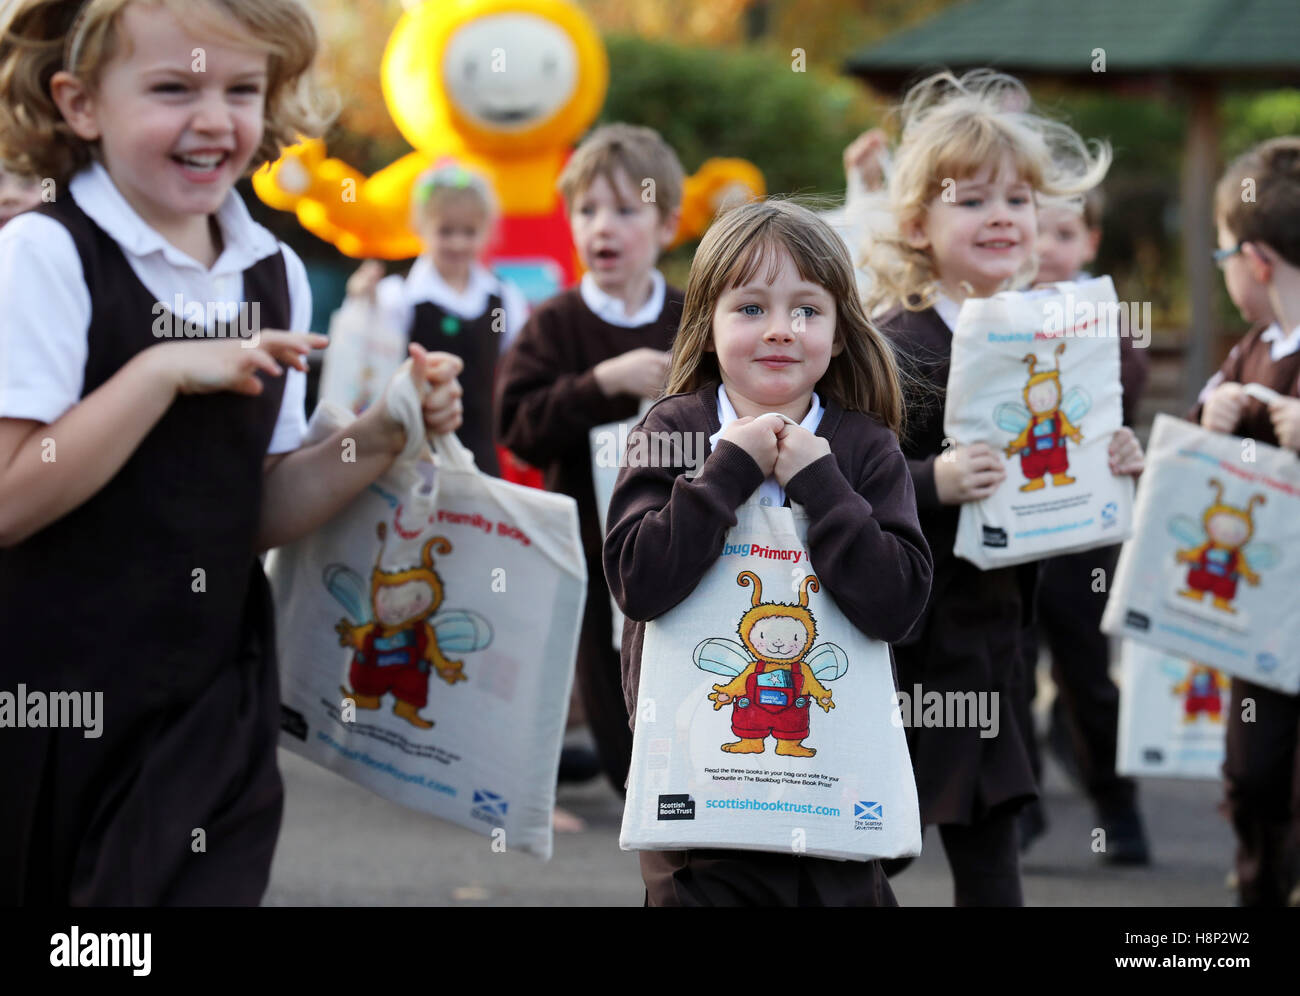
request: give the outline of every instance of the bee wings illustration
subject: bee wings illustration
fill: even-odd
[[[729,677],[736,677],[754,662],[752,655],[740,644],[724,638],[711,638],[703,641],[694,649],[693,658],[695,665],[702,670]],[[836,681],[847,672],[849,661],[846,653],[835,644],[826,643],[814,647],[803,659],[820,682]]]
[[[1092,402],[1089,393],[1079,386],[1075,386],[1066,392],[1060,406],[1060,410],[1072,424],[1077,425],[1079,421],[1090,410]]]
[[[369,595],[366,582],[355,570],[341,563],[334,563],[326,566],[323,572],[323,581],[331,596],[343,607],[352,623],[356,625],[363,625],[373,620]]]
[[[1029,423],[1031,418],[1029,411],[1021,402],[1005,402],[996,406],[993,417],[995,425],[1000,429],[1013,435],[1017,435],[1023,431]]]
[[[1195,547],[1199,546],[1208,540],[1201,522],[1187,514],[1180,514],[1173,517],[1169,522],[1169,532],[1182,543],[1189,547]]]
[[[431,623],[436,633],[439,648],[445,652],[471,652],[481,650],[491,644],[493,636],[492,626],[484,617],[470,610],[448,610],[437,614],[432,618]]]

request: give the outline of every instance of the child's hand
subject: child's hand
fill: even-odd
[[[843,163],[846,177],[855,174],[859,177],[865,189],[870,191],[879,189],[884,186],[884,177],[881,165],[881,157],[887,145],[887,136],[882,129],[874,128],[861,134],[843,150]]]
[[[1239,422],[1247,397],[1240,384],[1233,382],[1225,382],[1216,387],[1204,405],[1201,420],[1202,426],[1212,431],[1223,433],[1232,433]]]
[[[1005,468],[999,455],[984,442],[952,447],[936,458],[934,464],[935,485],[942,504],[957,505],[986,498],[992,495],[1005,478]]]
[[[671,352],[644,347],[632,350],[604,361],[594,368],[594,374],[602,392],[608,397],[627,394],[650,400],[657,398],[665,385],[671,361]]]
[[[226,338],[213,340],[163,343],[151,348],[152,356],[180,394],[197,394],[227,391],[254,396],[262,394],[263,386],[256,374],[260,370],[276,377],[284,374],[282,363],[306,371],[306,356],[311,350],[327,346],[329,339],[323,335],[301,332],[264,331],[249,339]]]
[[[756,418],[751,416],[741,417],[731,422],[723,431],[720,438],[725,439],[744,449],[757,463],[765,478],[772,475],[777,460],[779,447],[778,436],[779,428],[787,424],[773,415],[767,415]]]
[[[430,387],[422,402],[423,415],[427,434],[443,434],[455,432],[463,422],[462,388],[456,377],[463,369],[463,361],[453,354],[444,352],[429,352],[417,343],[411,343],[408,350],[413,361],[411,371],[418,389],[423,379]]]
[[[800,426],[782,422],[781,427],[777,434],[778,442],[778,452],[773,471],[778,483],[782,488],[805,467],[831,452],[828,440],[815,434]]]
[[[1111,473],[1120,476],[1138,476],[1144,470],[1144,454],[1140,443],[1130,427],[1125,426],[1114,433],[1108,448],[1109,465]]]
[[[346,284],[346,293],[348,297],[373,298],[377,285],[384,275],[384,265],[377,260],[367,260],[351,275]]]
[[[1300,399],[1283,398],[1269,405],[1268,410],[1273,427],[1281,446],[1300,451]]]

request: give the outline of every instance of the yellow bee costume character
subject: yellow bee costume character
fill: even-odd
[[[819,591],[817,576],[808,574],[799,585],[799,604],[763,603],[760,578],[747,570],[736,577],[740,587],[754,586],[750,609],[743,615],[737,628],[743,647],[727,639],[714,638],[703,641],[694,651],[694,663],[702,670],[734,677],[725,684],[716,685],[708,697],[716,710],[733,701],[732,731],[740,740],[722,745],[721,750],[733,753],[763,753],[765,738],[770,735],[776,739],[775,753],[782,756],[813,757],[817,751],[801,744],[809,734],[810,701],[815,700],[825,713],[835,707],[830,690],[821,683],[839,679],[848,669],[847,654],[833,643],[812,647],[816,636],[816,621],[808,606],[809,591]]]
[[[393,713],[420,729],[430,729],[434,724],[417,713],[427,703],[430,665],[448,685],[467,680],[460,660],[449,659],[443,651],[471,651],[483,649],[491,643],[492,627],[478,614],[461,610],[443,613],[428,621],[443,603],[444,591],[441,579],[433,568],[433,552],[445,556],[453,551],[450,542],[440,535],[427,540],[422,549],[420,566],[400,571],[383,571],[380,567],[387,527],[381,522],[377,528],[380,545],[367,598],[361,577],[345,565],[332,563],[324,570],[324,583],[331,594],[350,614],[336,625],[341,645],[354,648],[349,674],[352,690],[340,689],[362,709],[379,709],[383,695],[390,693],[396,698]]]
[[[1254,532],[1252,511],[1256,504],[1265,504],[1266,496],[1258,493],[1251,496],[1245,509],[1223,503],[1223,484],[1212,478],[1209,483],[1215,490],[1214,502],[1204,510],[1199,524],[1188,516],[1176,516],[1170,523],[1170,533],[1190,547],[1176,551],[1176,561],[1191,565],[1186,578],[1186,587],[1178,592],[1182,597],[1201,602],[1207,592],[1212,595],[1214,608],[1229,613],[1238,611],[1230,604],[1236,595],[1239,579],[1258,587],[1260,578],[1256,570],[1274,566],[1279,558],[1275,548],[1268,544],[1250,542]]]
[[[1192,661],[1188,666],[1186,675],[1173,686],[1171,693],[1184,696],[1183,711],[1183,721],[1187,724],[1193,723],[1203,712],[1212,723],[1220,723],[1222,719],[1222,692],[1227,692],[1231,683],[1222,673],[1207,665]]]
[[[1054,352],[1055,368],[1037,371],[1038,357],[1027,353],[1022,360],[1029,366],[1029,377],[1023,389],[1024,406],[1017,403],[1004,403],[995,410],[994,421],[1004,431],[1017,433],[1016,438],[1005,446],[1004,451],[1009,458],[1019,450],[1021,470],[1028,481],[1019,490],[1026,492],[1042,489],[1046,484],[1046,475],[1051,473],[1054,486],[1070,485],[1076,480],[1067,473],[1069,465],[1065,439],[1072,439],[1077,444],[1082,442],[1081,432],[1076,424],[1091,406],[1091,399],[1080,387],[1073,388],[1063,399],[1060,381],[1059,358],[1067,345],[1063,342],[1058,344]]]

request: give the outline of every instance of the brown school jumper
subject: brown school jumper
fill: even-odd
[[[785,492],[809,513],[808,546],[819,579],[846,617],[869,637],[891,643],[904,637],[922,611],[930,585],[932,561],[917,519],[911,480],[894,434],[871,415],[846,411],[823,394],[824,411],[816,434],[828,440],[832,451],[790,479]],[[762,471],[745,450],[721,439],[695,478],[685,478],[686,467],[624,467],[610,505],[604,564],[610,588],[626,616],[622,646],[623,689],[629,716],[635,716],[645,622],[663,614],[687,597],[720,556],[725,532],[736,523],[735,511],[763,481]],[[640,855],[648,905],[896,905],[878,862],[846,862],[784,854],[701,849],[686,851],[643,851]],[[695,392],[660,399],[639,426],[646,432],[701,433],[705,443],[688,452],[708,452],[707,437],[719,430],[716,381]]]
[[[1235,829],[1238,843],[1236,863],[1241,903],[1248,906],[1283,906],[1292,890],[1300,886],[1300,696],[1290,695],[1235,677],[1231,679],[1231,707],[1228,717],[1224,770],[1226,793],[1225,807]],[[1274,363],[1261,326],[1251,330],[1235,345],[1219,370],[1225,382],[1260,383],[1290,397],[1300,396],[1300,350]],[[1266,405],[1248,397],[1234,434],[1279,446]],[[1252,696],[1256,704],[1255,723],[1242,722],[1241,701]],[[1198,404],[1187,417],[1199,424],[1204,405]]]
[[[260,375],[265,389],[257,398],[226,392],[178,397],[114,477],[83,504],[12,548],[0,550],[0,690],[103,692],[102,737],[87,739],[80,728],[0,730],[0,905],[257,905],[265,889],[281,817],[282,789],[276,758],[280,704],[270,594],[255,552],[261,502],[263,463],[280,407],[285,378]],[[92,303],[83,397],[97,389],[140,351],[154,345],[154,297],[137,278],[117,244],[85,215],[70,196],[38,209],[66,225],[78,250]],[[263,326],[285,329],[290,315],[284,257],[277,252],[244,272],[246,301],[260,301]],[[203,591],[195,591],[195,569],[203,569]]]
[[[631,737],[619,683],[618,653],[613,644],[611,608],[601,566],[602,538],[592,482],[589,430],[601,424],[630,419],[639,411],[640,399],[631,395],[605,396],[596,383],[593,368],[601,362],[640,347],[670,350],[677,331],[683,300],[681,291],[667,286],[663,309],[656,322],[626,329],[603,321],[586,306],[576,286],[538,305],[501,363],[495,426],[499,441],[513,453],[544,471],[546,489],[576,498],[588,572],[587,597],[577,655],[577,680],[587,718],[608,778],[620,793],[624,790],[631,756]]]

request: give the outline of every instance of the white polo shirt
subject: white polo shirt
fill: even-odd
[[[739,418],[725,390],[725,386],[720,382],[717,393],[717,407],[720,426],[720,430],[709,437],[711,450],[716,449],[716,445],[727,425]],[[785,503],[786,494],[773,475],[766,478],[760,485],[758,491],[760,504],[782,507]],[[800,423],[801,427],[815,434],[822,417],[823,409],[817,392],[812,392],[810,410]]]
[[[92,309],[79,255],[69,231],[53,218],[25,212],[0,230],[0,416],[53,423],[81,399],[88,349],[87,339]],[[212,304],[215,319],[234,316],[244,299],[243,270],[279,251],[285,258],[290,307],[289,330],[307,331],[311,321],[311,291],[301,258],[252,219],[240,196],[232,189],[216,214],[223,238],[223,252],[210,269],[172,245],[137,214],[116,187],[105,168],[98,161],[72,178],[65,193],[120,246],[133,271],[154,298],[171,308],[178,294],[187,302]],[[268,452],[274,454],[298,449],[305,433],[305,373],[289,367],[281,406]]]
[[[376,287],[376,303],[386,324],[409,335],[416,305],[429,302],[467,321],[479,318],[486,312],[492,294],[500,294],[505,315],[505,326],[501,337],[500,352],[504,352],[526,322],[529,314],[528,304],[521,291],[512,283],[498,279],[485,267],[476,263],[471,267],[469,281],[463,291],[457,291],[446,282],[428,257],[421,255],[414,263],[406,276],[394,275],[383,278]]]
[[[579,288],[582,299],[589,309],[600,318],[610,324],[620,327],[632,328],[652,323],[658,319],[663,309],[666,295],[666,281],[659,270],[651,269],[652,288],[648,300],[631,316],[626,313],[624,301],[605,292],[598,286],[593,275],[588,271],[581,279]]]

